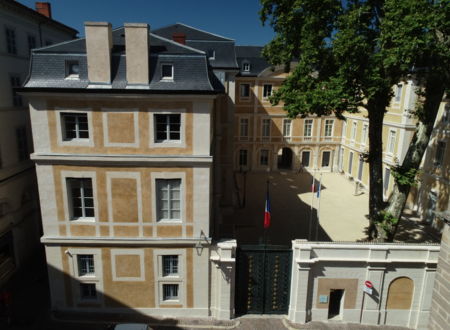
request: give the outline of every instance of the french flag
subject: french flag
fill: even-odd
[[[264,229],[265,229],[269,228],[271,220],[271,215],[270,204],[269,193],[267,193],[265,205],[264,220]]]

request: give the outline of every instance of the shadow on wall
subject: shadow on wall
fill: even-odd
[[[307,193],[311,192],[312,176],[306,172],[299,173],[281,172],[262,173],[252,172],[244,174],[237,172],[236,177],[240,198],[245,199],[244,207],[236,210],[234,214],[225,217],[220,233],[220,238],[235,238],[239,244],[258,244],[263,243],[281,245],[291,246],[293,239],[307,239],[311,234],[311,240],[315,240],[316,232],[319,241],[331,241],[331,239],[321,226],[317,223],[318,219],[317,215],[318,199],[315,195],[313,209],[298,196],[305,193],[305,198],[312,199],[312,195]],[[264,236],[264,230],[263,226],[266,196],[267,179],[269,182],[269,189],[271,209],[271,223]],[[328,189],[322,185],[321,190]]]
[[[134,323],[157,324],[161,326],[152,326],[152,329],[182,329],[176,325],[180,321],[170,318],[159,319],[140,313],[114,298],[100,292],[96,293],[96,299],[86,300],[83,304],[86,309],[78,308],[76,312],[70,312],[58,310],[59,307],[64,308],[64,306],[56,306],[52,312],[51,310],[47,271],[52,274],[53,278],[64,278],[65,290],[69,297],[63,304],[73,305],[72,293],[70,288],[80,288],[81,282],[50,266],[46,267],[45,262],[39,262],[22,271],[19,278],[10,287],[12,298],[12,304],[8,311],[3,309],[0,319],[0,329],[57,330],[106,330],[113,329],[114,325],[120,323]],[[105,307],[109,307],[109,313],[103,311],[99,303],[103,301]],[[10,315],[11,322],[10,326],[7,325],[6,314]],[[86,310],[98,310],[93,313]]]

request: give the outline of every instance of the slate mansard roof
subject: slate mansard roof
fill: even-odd
[[[223,86],[211,72],[208,68],[208,62],[204,52],[175,42],[152,33],[150,33],[149,61],[150,65],[150,80],[148,89],[135,90],[127,89],[126,71],[125,34],[124,27],[112,30],[113,41],[111,74],[112,80],[111,89],[102,88],[102,92],[115,92],[119,90],[144,93],[182,93],[186,92],[210,94],[223,92]],[[87,88],[89,84],[87,69],[86,42],[83,38],[33,50],[32,55],[30,75],[23,89],[27,91],[38,90],[78,90],[82,89],[86,92],[99,91],[95,88]],[[162,62],[173,64],[174,70],[174,77],[173,82],[161,81],[161,66]],[[66,65],[67,61],[79,61],[79,79],[66,79]]]
[[[270,66],[270,65],[261,54],[263,47],[259,46],[236,46],[235,48],[237,61],[240,69],[240,76],[243,77],[247,76],[252,77],[257,76],[263,71]],[[248,63],[250,66],[250,71],[243,71],[243,67],[244,63]]]

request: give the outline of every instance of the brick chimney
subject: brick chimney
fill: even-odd
[[[172,37],[173,41],[177,42],[184,45],[186,44],[186,34],[182,33],[173,33]]]
[[[145,23],[124,23],[125,33],[126,66],[126,73],[127,83],[130,85],[149,85],[149,26]]]
[[[110,23],[104,22],[85,22],[86,47],[88,70],[88,78],[90,83],[97,84],[111,84],[111,61],[112,39],[112,28]]]
[[[37,12],[49,18],[52,18],[51,9],[51,4],[48,2],[36,2],[35,4],[35,8]]]

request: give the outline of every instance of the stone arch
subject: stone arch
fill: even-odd
[[[293,157],[294,153],[291,148],[287,147],[282,147],[284,148],[279,149],[277,155],[277,165],[278,169],[292,169],[293,163]]]
[[[407,277],[399,277],[393,280],[392,280],[389,286],[387,299],[386,304],[386,310],[392,309],[403,310],[407,310],[411,308],[412,301],[414,289],[414,284],[413,280]]]

